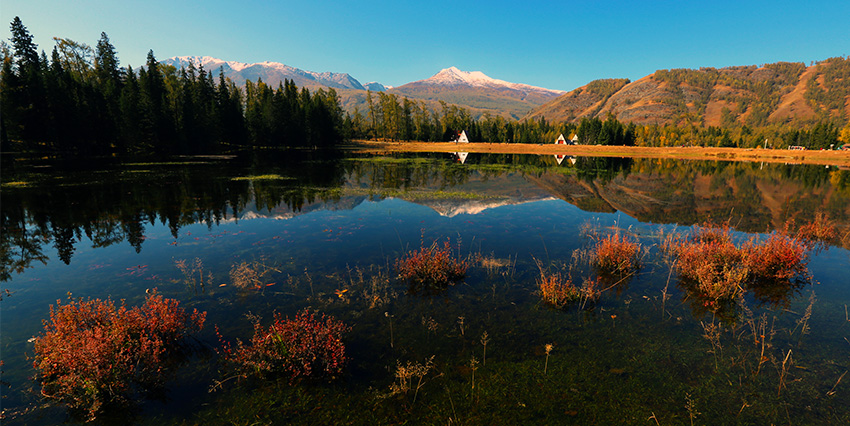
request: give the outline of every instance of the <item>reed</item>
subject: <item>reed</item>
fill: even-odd
[[[550,343],[548,343],[544,345],[545,356],[546,355],[544,367],[544,375],[547,374],[548,366],[548,362],[549,356],[551,352],[554,348],[554,344]]]

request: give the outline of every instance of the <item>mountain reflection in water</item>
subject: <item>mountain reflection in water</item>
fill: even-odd
[[[69,265],[79,244],[86,238],[95,249],[127,241],[138,253],[144,248],[146,224],[163,223],[176,239],[182,227],[200,222],[212,227],[222,222],[267,217],[285,219],[319,210],[350,210],[365,201],[394,197],[426,206],[445,216],[474,215],[492,208],[558,198],[589,212],[621,212],[642,222],[689,225],[709,219],[728,221],[740,232],[766,232],[781,228],[787,220],[810,221],[817,212],[825,212],[836,224],[841,236],[850,228],[850,171],[820,166],[783,165],[736,162],[581,157],[567,163],[551,156],[470,153],[462,164],[451,154],[398,155],[393,157],[345,157],[340,154],[304,151],[276,155],[266,154],[242,158],[205,158],[166,163],[110,163],[106,165],[51,163],[49,169],[40,163],[24,163],[4,168],[0,245],[2,265],[0,280],[6,281],[35,263],[48,263],[48,245],[52,245],[59,259]]]

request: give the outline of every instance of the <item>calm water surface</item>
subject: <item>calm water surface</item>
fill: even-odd
[[[78,421],[60,406],[44,403],[33,380],[31,337],[40,334],[50,305],[69,296],[122,299],[135,306],[152,287],[187,306],[208,312],[206,327],[197,337],[197,349],[162,396],[143,400],[132,412],[111,413],[100,419],[106,423],[489,424],[690,424],[848,424],[850,414],[850,356],[849,280],[850,171],[818,166],[470,154],[461,158],[446,154],[384,157],[302,152],[268,153],[227,157],[180,158],[170,162],[86,164],[51,161],[19,161],[3,165],[1,289],[8,289],[1,302],[4,424],[49,424]],[[689,232],[694,223],[729,220],[739,241],[763,237],[790,219],[806,223],[818,212],[827,213],[839,229],[839,241],[810,259],[811,281],[770,298],[755,293],[716,314],[681,288],[656,246],[670,232]],[[270,321],[274,312],[291,316],[306,307],[335,316],[353,328],[344,338],[350,361],[342,378],[333,382],[248,381],[207,392],[219,374],[214,324],[228,340],[251,339],[250,313]],[[605,235],[618,228],[643,244],[643,267],[635,277],[605,291],[597,303],[554,310],[541,303],[537,293],[538,266],[568,272],[576,282],[595,277],[592,268],[575,257],[590,246],[592,235]],[[474,260],[464,281],[438,294],[414,294],[395,278],[394,261],[410,250],[448,237],[458,254]],[[433,356],[434,365],[416,395],[389,396],[397,366],[409,362],[422,363]],[[230,278],[231,267],[242,262],[257,262],[275,269],[265,276],[262,288],[238,288]],[[703,336],[709,323],[723,329],[718,347]],[[189,276],[177,266],[181,262],[194,270]],[[482,334],[489,336],[485,357]]]

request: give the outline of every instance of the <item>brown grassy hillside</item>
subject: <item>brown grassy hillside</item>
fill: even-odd
[[[706,126],[730,126],[739,125],[760,126],[776,123],[803,123],[830,118],[843,122],[850,118],[850,59],[837,57],[807,67],[802,63],[783,62],[758,66],[740,66],[717,69],[713,68],[660,70],[636,81],[616,80],[627,84],[608,86],[617,88],[612,92],[601,95],[589,92],[588,87],[596,82],[569,92],[531,111],[524,120],[544,117],[549,121],[577,121],[584,117],[605,118],[610,112],[620,121],[641,124],[666,124]]]

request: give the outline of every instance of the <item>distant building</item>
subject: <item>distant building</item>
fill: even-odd
[[[563,134],[560,134],[556,141],[555,140],[555,144],[560,145],[566,145],[566,140]],[[559,163],[560,165],[560,160]]]
[[[558,138],[555,142],[555,144],[562,145],[577,145],[578,143],[578,139],[577,134],[573,133],[571,138],[570,139],[566,139],[563,134],[560,134]]]

